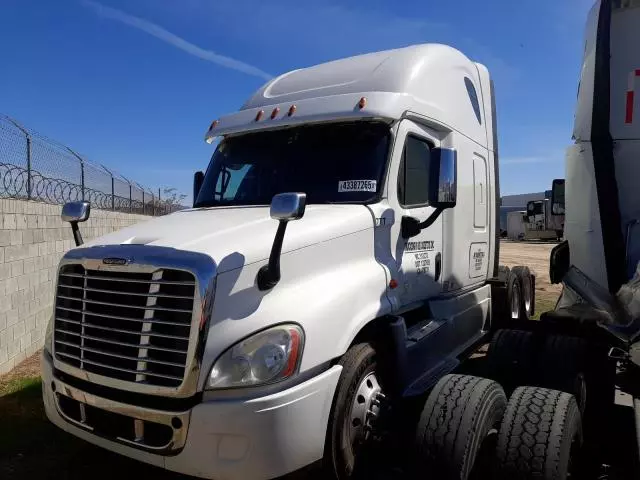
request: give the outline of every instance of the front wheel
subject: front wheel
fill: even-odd
[[[343,368],[334,399],[330,416],[325,447],[325,461],[327,473],[332,477],[339,480],[353,478],[355,473],[367,464],[368,451],[374,439],[374,434],[381,407],[385,397],[379,372],[376,352],[370,343],[361,343],[350,348],[342,358],[340,362]]]

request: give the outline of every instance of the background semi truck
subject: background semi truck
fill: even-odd
[[[206,172],[194,175],[194,207],[83,244],[77,224],[89,216],[88,204],[67,204],[63,216],[72,223],[79,247],[66,253],[59,267],[56,301],[43,356],[44,399],[48,417],[60,428],[97,445],[164,468],[206,478],[275,478],[322,459],[329,475],[350,479],[364,464],[368,447],[392,423],[388,419],[407,399],[419,398],[474,351],[497,321],[528,317],[533,311],[531,273],[524,267],[512,272],[498,267],[498,163],[494,91],[488,70],[447,45],[421,45],[344,59],[284,74],[265,84],[235,113],[214,121],[206,134],[207,142],[219,142]],[[500,421],[501,401],[490,408],[492,424]]]
[[[529,240],[561,240],[563,236],[564,224],[565,216],[564,211],[560,212],[561,208],[556,202],[555,209],[550,197],[542,200],[529,201],[526,206],[526,210],[523,216],[524,228],[524,239]]]

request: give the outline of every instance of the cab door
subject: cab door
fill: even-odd
[[[388,203],[395,213],[395,221],[391,229],[392,251],[395,263],[398,286],[394,293],[398,307],[402,308],[440,294],[442,290],[441,274],[442,270],[442,223],[441,216],[431,225],[423,230],[417,235],[407,239],[402,236],[402,216],[412,217],[422,222],[436,210],[428,205],[429,173],[429,165],[432,149],[440,144],[436,136],[426,128],[404,119],[398,128],[392,165],[388,179]]]

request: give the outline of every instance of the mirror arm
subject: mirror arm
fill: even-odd
[[[83,244],[83,239],[78,226],[78,222],[74,221],[70,223],[72,230],[74,239],[76,246],[79,246]]]
[[[428,218],[424,221],[419,224],[419,227],[421,230],[427,228],[433,224],[444,210],[444,208],[436,208]]]
[[[281,277],[280,266],[280,260],[283,241],[288,221],[282,220],[278,223],[278,228],[274,240],[269,258],[268,265],[261,267],[258,272],[257,279],[258,288],[261,290],[268,290],[274,287],[279,282]]]

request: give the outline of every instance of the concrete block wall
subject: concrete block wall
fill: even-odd
[[[70,226],[60,220],[61,206],[13,199],[0,199],[0,374],[8,372],[16,365],[42,347],[47,323],[52,311],[55,280],[58,263],[64,253],[74,245]],[[133,224],[147,220],[151,217],[92,209],[90,219],[79,226],[84,239],[92,239]]]

